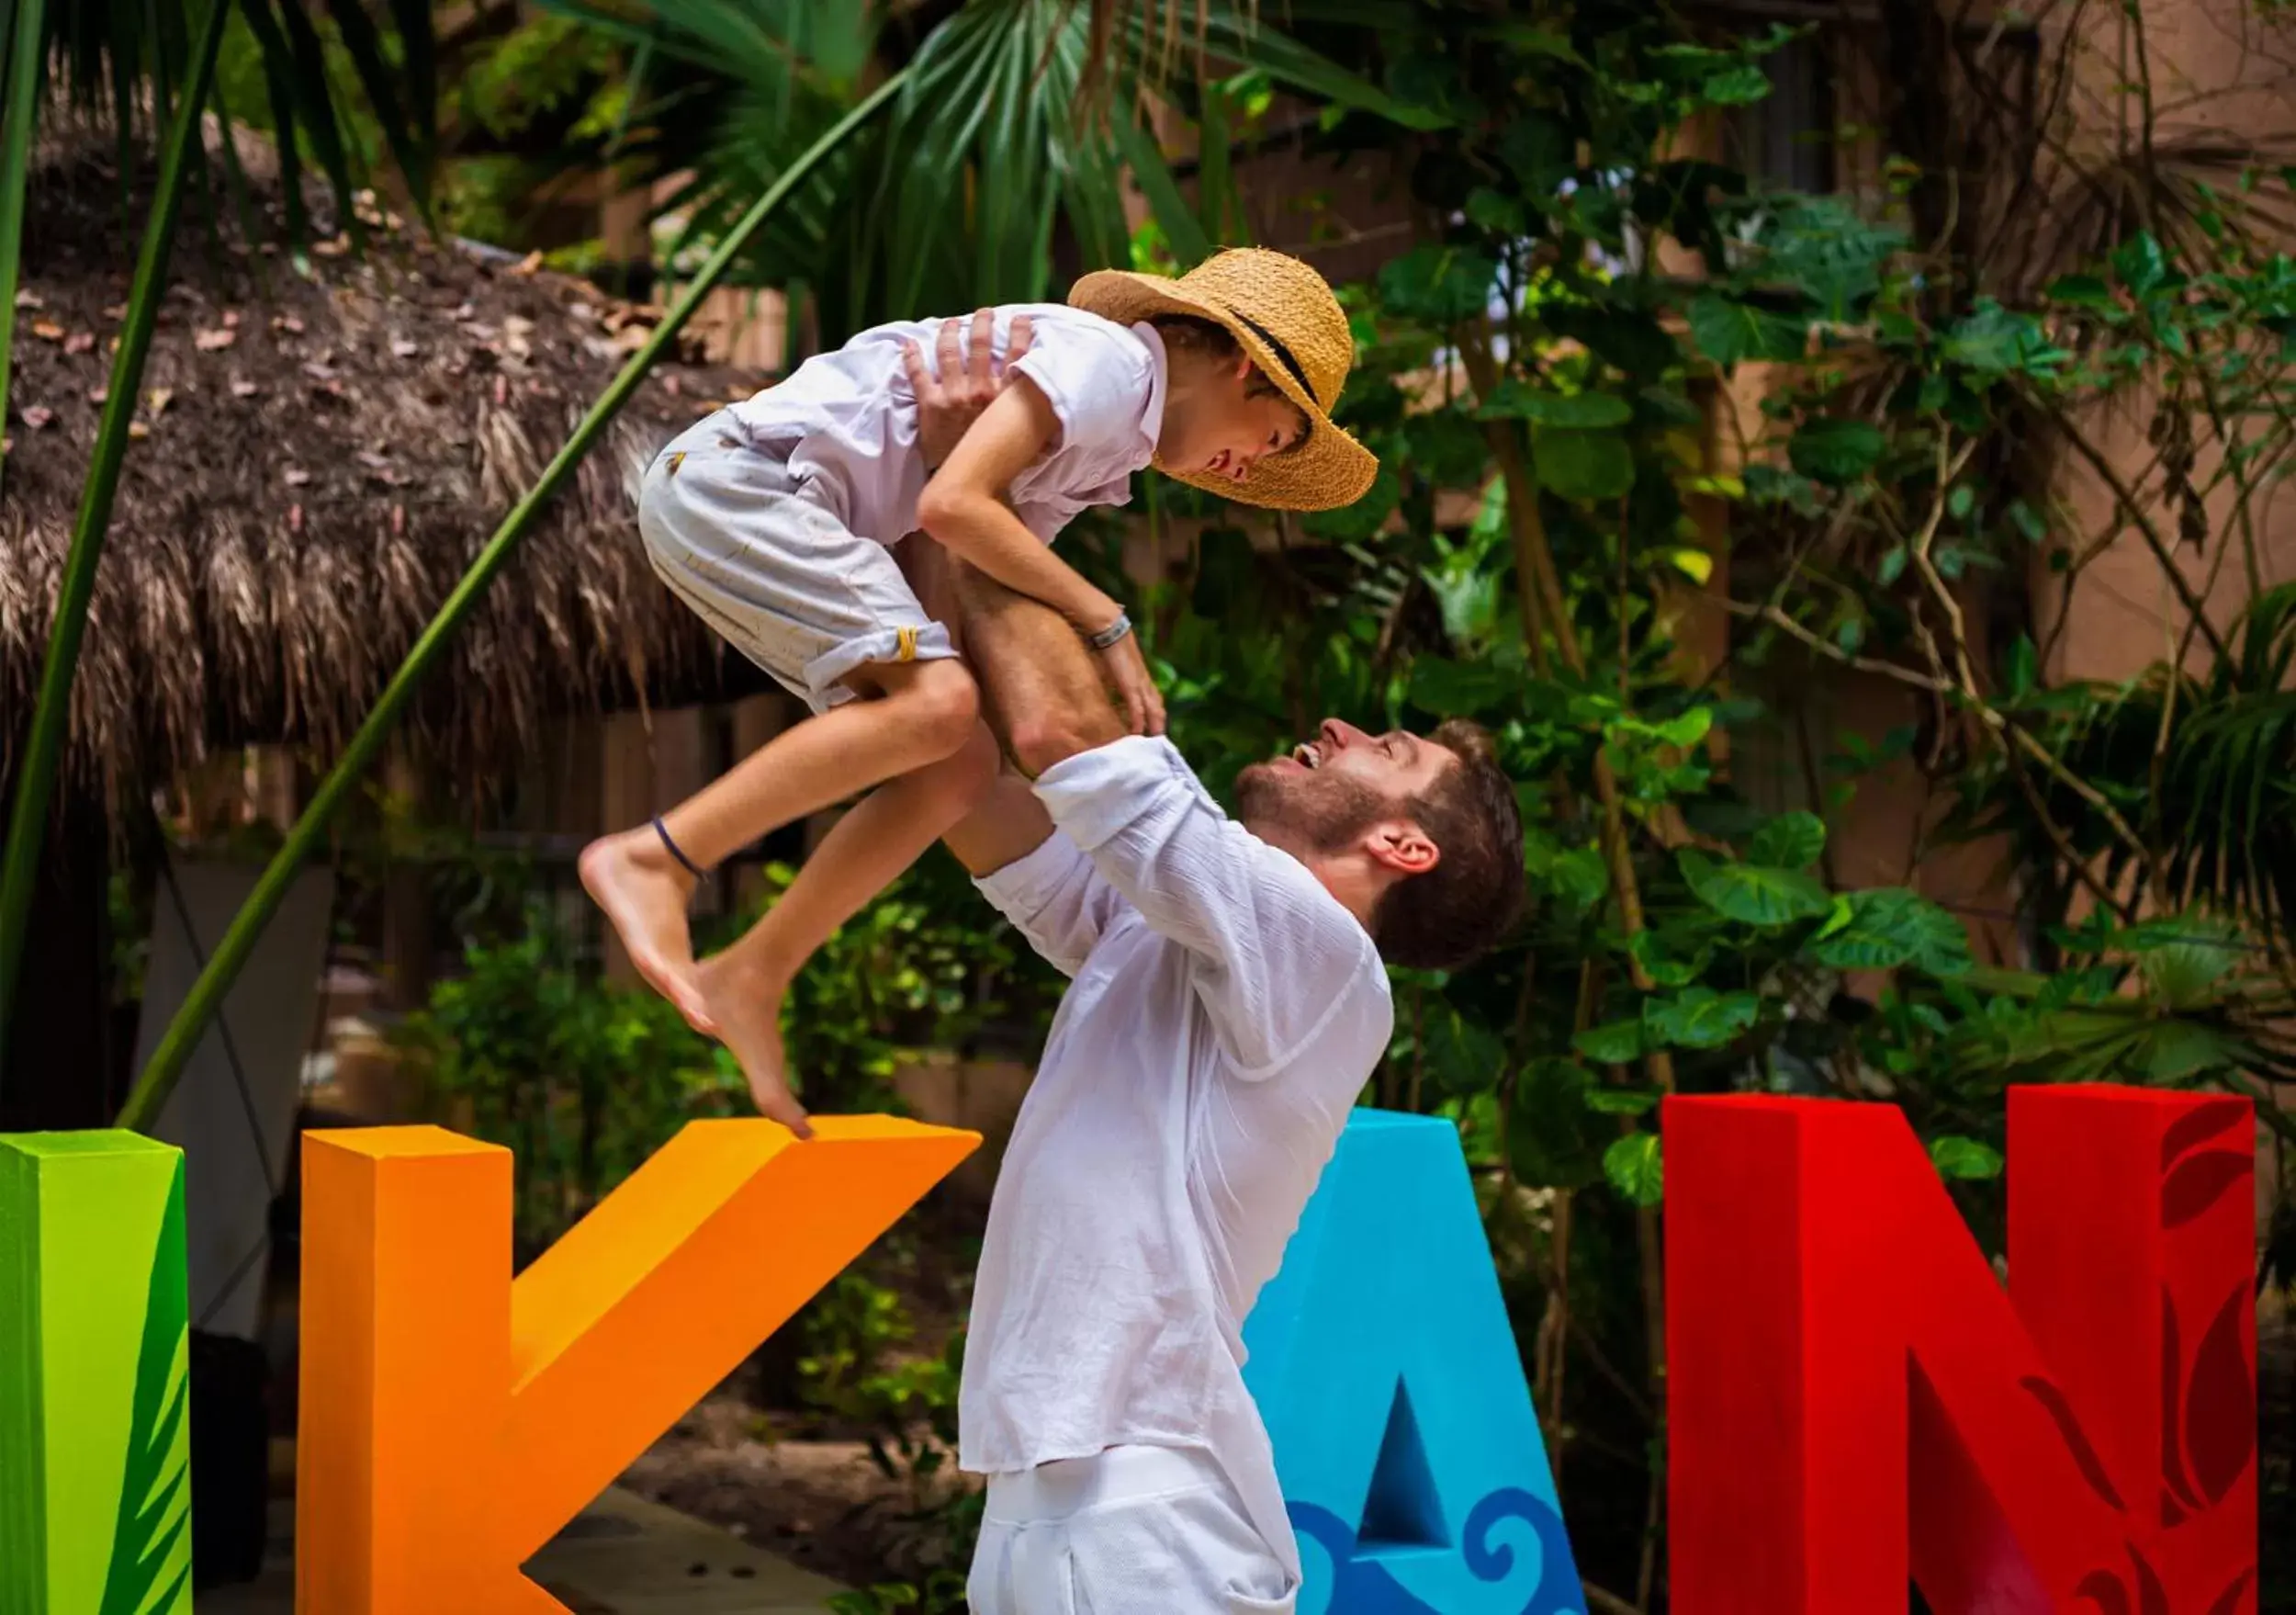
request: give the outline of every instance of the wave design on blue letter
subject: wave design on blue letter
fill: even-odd
[[[1587,1615],[1564,1523],[1557,1511],[1537,1496],[1520,1488],[1507,1486],[1484,1496],[1469,1514],[1461,1553],[1467,1567],[1480,1581],[1503,1583],[1515,1567],[1515,1547],[1490,1540],[1495,1528],[1511,1519],[1529,1524],[1537,1541],[1541,1557],[1539,1579],[1518,1615]],[[1332,1561],[1334,1580],[1327,1615],[1446,1615],[1408,1592],[1378,1557],[1360,1556],[1355,1530],[1327,1509],[1294,1501],[1287,1508],[1295,1529],[1321,1547]]]

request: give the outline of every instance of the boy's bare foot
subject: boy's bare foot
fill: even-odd
[[[697,966],[696,979],[719,1038],[739,1061],[760,1113],[789,1127],[802,1140],[814,1134],[805,1113],[789,1088],[780,1019],[787,982],[723,954]]]
[[[650,828],[602,838],[583,849],[578,866],[582,884],[613,926],[638,973],[676,1007],[694,1029],[711,1036],[718,1033],[705,997],[697,984],[687,913],[692,889],[692,878],[676,866]]]

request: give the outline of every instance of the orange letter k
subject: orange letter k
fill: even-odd
[[[520,1573],[523,1565],[631,1462],[977,1145],[978,1136],[883,1117],[824,1118],[807,1144],[763,1119],[694,1122],[512,1282],[511,1153],[430,1126],[317,1132],[305,1135],[297,1578],[301,1615],[566,1615],[565,1607]]]

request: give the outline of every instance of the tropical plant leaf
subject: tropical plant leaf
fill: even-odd
[[[1212,243],[1194,210],[1187,205],[1151,132],[1129,118],[1115,120],[1115,133],[1132,177],[1140,186],[1181,268],[1189,268],[1211,254]]]
[[[1979,1141],[1962,1136],[1947,1135],[1931,1140],[1929,1151],[1932,1162],[1941,1175],[1950,1178],[1985,1180],[1998,1177],[2004,1169],[2004,1159],[2000,1152]]]
[[[1701,353],[1709,360],[1727,368],[1747,361],[1798,359],[1808,343],[1806,322],[1710,291],[1693,299],[1687,315],[1691,333]]]
[[[1935,976],[1949,977],[1965,974],[1972,966],[1965,930],[1951,914],[1904,888],[1871,888],[1846,895],[1848,912],[1845,921],[1813,941],[1812,954],[1819,963],[1835,969],[1892,969],[1910,964]]]
[[[1541,485],[1562,498],[1589,501],[1615,501],[1632,488],[1637,471],[1633,453],[1625,437],[1616,432],[1541,428],[1535,429],[1533,449],[1536,476]]]
[[[1587,1104],[1594,1092],[1586,1068],[1568,1059],[1549,1058],[1532,1060],[1515,1080],[1513,1104],[1509,1107],[1507,1149],[1518,1180],[1532,1187],[1579,1188],[1603,1178],[1602,1154],[1614,1129]]]
[[[1694,895],[1708,908],[1728,919],[1750,925],[1773,927],[1829,912],[1833,899],[1818,881],[1804,873],[1742,863],[1718,861],[1696,848],[1683,848],[1677,854],[1678,864]]]
[[[1869,421],[1834,417],[1822,417],[1804,422],[1788,442],[1788,457],[1795,469],[1817,481],[1838,486],[1852,480],[1874,469],[1886,443],[1881,430]]]
[[[1512,377],[1503,381],[1478,412],[1485,418],[1511,418],[1526,420],[1541,425],[1582,430],[1595,430],[1626,425],[1633,418],[1633,409],[1626,401],[1613,394],[1598,392],[1566,393],[1530,385]]]
[[[1620,1137],[1604,1153],[1603,1163],[1604,1176],[1617,1191],[1638,1206],[1660,1205],[1663,1197],[1662,1148],[1658,1134],[1638,1130]]]
[[[1686,1047],[1701,1049],[1721,1047],[1734,1041],[1755,1023],[1760,1009],[1760,998],[1750,990],[1721,993],[1705,986],[1693,986],[1668,999],[1649,1000],[1645,1006],[1644,1024],[1653,1039]]]
[[[1825,847],[1827,833],[1824,822],[1812,813],[1797,810],[1777,816],[1764,823],[1749,842],[1749,856],[1753,863],[1787,869],[1806,870],[1818,860]]]
[[[1609,1022],[1588,1029],[1574,1035],[1573,1046],[1589,1059],[1604,1064],[1624,1064],[1639,1057],[1645,1047],[1645,1022],[1638,1017]]]
[[[1379,272],[1379,288],[1384,302],[1399,314],[1446,328],[1486,312],[1497,265],[1476,252],[1430,242],[1388,262]]]
[[[1660,1096],[1653,1091],[1590,1085],[1584,1096],[1584,1103],[1590,1111],[1599,1113],[1638,1115],[1644,1114],[1658,1105]]]
[[[1520,677],[1491,661],[1462,661],[1438,656],[1418,657],[1412,669],[1410,693],[1412,703],[1429,712],[1446,717],[1469,717],[1487,712],[1514,698]]]

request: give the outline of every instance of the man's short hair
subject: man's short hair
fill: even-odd
[[[1481,725],[1455,718],[1442,723],[1429,738],[1457,756],[1434,785],[1408,804],[1411,816],[1441,854],[1434,869],[1399,881],[1386,891],[1372,916],[1371,932],[1385,960],[1413,968],[1453,969],[1470,962],[1498,942],[1516,923],[1524,905],[1525,886],[1521,815],[1514,784],[1498,763],[1493,739]]]

